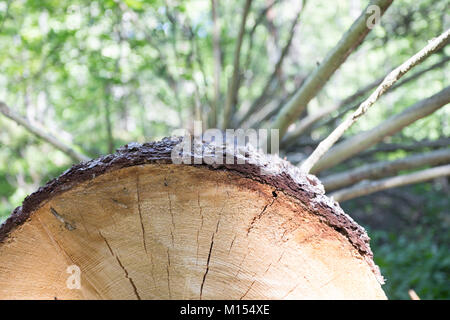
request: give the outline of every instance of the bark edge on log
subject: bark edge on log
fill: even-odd
[[[233,152],[234,164],[210,164],[204,163],[190,165],[205,167],[211,170],[222,170],[234,173],[261,183],[268,184],[280,191],[297,199],[307,206],[309,211],[319,217],[321,221],[345,236],[348,240],[369,265],[380,284],[384,284],[384,280],[377,265],[373,262],[373,255],[369,243],[370,239],[365,229],[358,224],[342,210],[338,203],[327,197],[320,181],[316,176],[303,173],[300,169],[281,159],[277,156],[261,154],[249,147],[237,154]],[[171,137],[155,142],[141,144],[137,143],[130,143],[118,149],[115,154],[111,154],[75,165],[24,199],[22,206],[16,208],[11,215],[0,227],[0,243],[5,242],[11,232],[30,218],[31,214],[56,195],[68,190],[81,183],[99,176],[105,173],[124,168],[147,164],[172,164],[172,150],[183,140],[179,137]],[[206,143],[193,141],[191,158],[198,160],[199,148],[204,151],[212,146]],[[238,157],[245,157],[245,164],[237,164]],[[223,147],[224,156],[230,151]]]

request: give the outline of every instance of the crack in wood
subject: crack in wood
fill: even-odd
[[[168,191],[167,196],[168,194],[169,207],[169,211],[171,216],[173,229],[175,229],[174,215],[172,209],[172,202],[170,197],[170,193]]]
[[[228,256],[230,254],[231,250],[236,239],[237,235],[234,235],[233,239],[232,239],[228,252]]]
[[[209,252],[207,259],[207,262],[205,272],[203,276],[203,277],[200,290],[200,301],[202,298],[204,284],[206,280],[206,277],[209,271],[209,266],[212,250],[214,243],[214,233],[212,236]]]
[[[168,191],[167,193],[169,204],[169,210],[171,217],[172,228],[170,228],[171,239],[172,243],[172,248],[174,245],[174,236],[173,231],[175,230],[175,226],[174,215],[172,208],[172,202],[170,197],[170,193]]]
[[[169,247],[167,250],[167,255],[168,263],[166,267],[167,277],[168,291],[169,295],[169,299],[171,299],[172,298],[170,282],[170,268],[169,270],[171,263],[170,258]]]
[[[248,236],[250,232],[254,227],[255,223],[260,220],[266,211],[266,209],[272,206],[276,199],[276,198],[274,195],[273,198],[270,204],[266,204],[260,213],[254,217],[250,223],[250,225],[247,231],[247,236]]]
[[[249,255],[250,251],[249,247],[247,247],[247,249],[246,253],[243,257],[238,267],[238,269],[234,277],[237,278],[237,277],[241,271],[241,268],[244,262],[248,255]]]
[[[270,262],[264,273],[263,274],[264,277],[266,274],[269,270],[272,265],[272,261],[271,264]]]
[[[209,267],[212,251],[214,244],[214,238],[218,230],[220,222],[220,216],[217,224],[215,232],[212,235],[210,247],[207,259],[207,262],[205,272],[203,276],[203,277],[200,289],[200,300],[202,299],[203,289],[206,279],[206,277],[209,271]]]
[[[138,300],[141,300],[141,298],[137,290],[137,288],[133,280],[129,275],[127,270],[126,269],[123,265],[118,256],[116,255],[115,257],[118,263],[123,270],[125,274],[125,276],[129,281]]]
[[[129,282],[133,289],[135,295],[138,300],[141,300],[141,298],[139,294],[136,286],[132,278],[130,277],[128,272],[122,263],[118,255],[116,254],[115,254],[106,238],[102,235],[100,231],[98,232],[100,236],[104,241],[108,248],[111,254],[116,260],[119,265],[123,271],[125,275],[125,277]]]
[[[137,204],[139,217],[142,234],[143,245],[146,255],[149,256],[149,253],[147,248],[146,237],[145,227],[144,226],[142,212],[141,204],[140,189],[140,177],[138,173],[136,176],[136,184]],[[150,252],[151,273],[151,274],[155,287],[156,285],[156,281],[154,275],[154,266],[153,255],[151,251]]]
[[[171,299],[172,298],[170,286],[170,275],[169,266],[166,266],[167,277],[168,287],[169,299]]]
[[[199,212],[202,217],[203,217],[202,212],[202,208],[200,204],[200,192],[198,192],[197,195],[197,204],[199,208]]]
[[[197,234],[196,240],[197,242],[196,259],[196,265],[198,265],[198,261],[199,247],[200,246],[199,239],[199,234],[203,227],[204,222],[204,218],[202,213],[200,211],[201,221],[200,228],[198,229]]]
[[[110,254],[114,257],[115,257],[115,255],[113,251],[105,237],[104,237],[100,231],[98,232],[100,236],[104,241],[107,246],[107,247],[109,250]]]
[[[147,245],[146,242],[145,235],[146,235],[144,226],[143,221],[142,213],[141,208],[140,190],[139,175],[140,174],[137,174],[136,179],[136,184],[137,202],[138,212],[139,216],[143,242],[144,249],[147,255],[148,255]]]
[[[281,298],[282,300],[289,296],[299,285],[299,283],[297,283],[293,288],[288,291],[286,295]]]
[[[255,279],[251,284],[248,289],[244,294],[244,295],[241,296],[239,300],[243,300],[243,299],[249,292],[252,288],[254,284],[256,281]]]
[[[280,262],[285,252],[286,251],[283,251],[280,256],[278,260],[277,259],[277,264]]]

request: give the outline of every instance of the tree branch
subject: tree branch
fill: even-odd
[[[193,112],[195,116],[193,117],[199,121],[203,121],[206,126],[211,127],[216,127],[216,119],[217,121],[216,111],[208,96],[207,88],[209,87],[206,77],[205,71],[203,67],[204,63],[196,40],[195,33],[192,27],[187,20],[184,28],[187,30],[188,38],[190,45],[190,52],[186,60],[188,68],[194,73],[194,66],[195,62],[196,62],[202,76],[203,90],[200,90],[200,85],[197,81],[195,77],[191,78],[195,88],[195,95],[194,100],[195,100]],[[203,111],[203,107],[202,98],[211,110],[208,114]]]
[[[0,111],[3,115],[17,123],[25,128],[36,136],[47,142],[70,157],[72,159],[76,161],[86,161],[90,160],[89,157],[85,156],[81,154],[76,151],[71,147],[62,142],[52,135],[46,132],[40,128],[33,125],[26,119],[17,114],[7,106],[4,102],[0,101]]]
[[[350,185],[354,184],[362,180],[369,179],[380,178],[392,175],[402,170],[414,169],[419,167],[428,165],[432,166],[444,163],[450,163],[450,148],[447,149],[434,151],[423,154],[418,154],[391,161],[383,161],[364,165],[360,167],[321,178],[322,183],[327,191],[330,191]]]
[[[410,124],[432,113],[450,102],[450,86],[432,96],[426,99],[420,101],[405,110],[399,114],[391,117],[374,128],[351,137],[336,145],[328,152],[315,164],[311,170],[312,173],[316,173],[331,167],[376,144],[386,137],[394,134]],[[319,145],[316,150],[321,147]]]
[[[266,15],[271,8],[276,4],[280,2],[280,0],[276,0],[272,1],[265,7],[259,12],[258,16],[255,20],[255,22],[252,27],[248,33],[248,48],[246,57],[244,62],[246,66],[250,66],[252,54],[253,52],[252,47],[253,49],[253,44],[254,34],[257,28],[263,21],[266,16]]]
[[[309,157],[301,166],[302,171],[308,172],[314,167],[314,172],[330,166],[330,164],[325,165],[326,159],[322,159],[323,161],[319,162],[320,158],[325,154],[350,126],[352,126],[360,117],[364,115],[371,106],[390,88],[394,85],[396,81],[415,66],[422,62],[433,53],[447,43],[450,37],[450,28],[438,37],[433,39],[421,50],[390,73],[370,96],[358,108],[354,113],[340,124],[328,137],[324,139]],[[447,103],[450,95],[450,86],[441,92],[443,100],[441,100],[444,104]],[[417,108],[417,111],[428,108]],[[439,109],[439,103],[435,104]],[[414,121],[420,119],[415,117]],[[416,111],[416,107],[412,110]],[[354,150],[359,149],[354,147]],[[344,159],[349,157],[344,156]],[[336,162],[331,164],[336,164]]]
[[[219,109],[220,99],[220,81],[222,64],[221,63],[221,58],[220,35],[220,28],[217,16],[217,4],[216,0],[211,0],[211,7],[213,26],[213,30],[212,34],[213,44],[214,70],[214,101],[212,105],[212,113],[210,117],[210,127],[214,128],[217,127],[217,110]]]
[[[362,182],[352,187],[339,190],[329,195],[336,201],[340,202],[377,192],[378,191],[396,187],[411,184],[418,183],[444,176],[450,176],[450,164],[416,172],[409,174],[374,181],[368,182]]]
[[[112,94],[111,89],[111,85],[110,83],[106,83],[104,87],[105,95],[106,98],[103,104],[104,108],[104,117],[105,125],[108,150],[108,153],[113,153],[114,151],[114,138],[112,130],[111,109],[111,96]],[[116,67],[116,71],[117,73],[117,69]]]
[[[281,145],[282,147],[291,145],[297,139],[311,128],[319,127],[327,125],[331,122],[341,118],[348,112],[358,107],[363,101],[349,105],[351,103],[377,86],[383,81],[384,77],[377,79],[343,100],[337,104],[327,108],[323,109],[300,120],[295,129],[291,132],[287,133],[283,140]],[[450,56],[445,58],[429,67],[403,79],[394,85],[386,94],[392,92],[399,87],[411,81],[416,79],[427,72],[444,66],[450,60]],[[318,124],[317,126],[313,126],[316,122],[325,116],[343,107],[346,106],[338,115]]]
[[[390,152],[399,150],[408,151],[414,151],[421,150],[427,148],[434,149],[439,148],[446,147],[450,146],[450,137],[444,137],[444,138],[433,140],[426,139],[412,142],[404,144],[390,143],[379,143],[375,149],[368,150],[360,154],[366,156],[376,153],[381,152]]]
[[[383,81],[384,77],[383,76],[370,83],[357,91],[355,93],[336,104],[326,108],[322,109],[315,113],[311,114],[300,120],[293,131],[286,134],[282,142],[282,145],[290,145],[307,130],[312,127],[312,125],[325,116],[349,104],[365,94],[369,91],[376,87]],[[352,105],[352,109],[357,106]],[[345,112],[349,111],[347,108]]]
[[[239,84],[240,62],[240,57],[241,49],[243,38],[245,31],[245,27],[248,14],[251,6],[252,0],[246,0],[243,13],[239,32],[234,53],[233,68],[233,72],[229,84],[224,112],[222,127],[224,130],[228,127],[231,117],[234,112],[235,107],[238,94]]]
[[[289,30],[289,36],[287,41],[281,52],[276,64],[272,73],[267,80],[262,90],[260,95],[251,105],[246,112],[240,119],[236,121],[238,126],[244,122],[253,114],[263,106],[265,101],[270,94],[271,90],[270,90],[273,84],[281,70],[284,60],[288,53],[292,43],[295,34],[296,28],[300,19],[300,16],[303,11],[306,4],[306,0],[302,0],[302,4],[295,17],[293,21]]]
[[[347,58],[364,39],[371,29],[368,27],[367,20],[371,17],[366,8],[343,36],[336,46],[330,51],[323,61],[308,78],[304,84],[280,111],[273,123],[271,127],[280,130],[279,136],[282,138],[286,132],[289,125],[295,121],[299,117],[306,107],[308,103],[312,100],[328,81],[338,68],[344,63]],[[368,6],[374,5],[379,7],[381,16],[385,12],[392,2],[392,0],[372,0]]]
[[[403,85],[418,78],[427,72],[444,66],[449,60],[450,62],[450,57],[445,57],[445,58],[429,67],[425,69],[415,73],[410,76],[405,78],[394,85],[386,94],[391,93]],[[346,105],[346,107],[335,116],[331,117],[328,119],[320,123],[313,127],[314,128],[324,126],[329,124],[332,122],[342,118],[348,112],[358,107],[363,101],[359,101],[359,102],[347,105],[354,101],[358,98],[358,96],[354,99],[350,100],[352,96],[342,101],[346,103],[340,103],[338,109]],[[367,91],[372,89],[381,83],[384,78],[376,80],[381,80],[376,84],[376,81],[372,83],[374,86],[368,89]],[[291,134],[289,134],[289,141],[291,141]],[[359,97],[365,94],[365,92],[359,96]],[[298,131],[296,129],[295,133]]]

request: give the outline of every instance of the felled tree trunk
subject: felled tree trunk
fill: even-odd
[[[277,157],[269,157],[247,150],[245,164],[198,165],[172,164],[171,152],[179,139],[165,139],[159,142],[140,145],[132,144],[119,149],[117,153],[77,165],[27,198],[0,229],[0,298],[79,299],[300,299],[305,298],[384,299],[385,295],[380,285],[382,278],[373,262],[367,235],[337,204],[325,196],[320,182],[312,175],[307,176]],[[80,272],[81,286],[77,289],[70,285],[77,267]]]

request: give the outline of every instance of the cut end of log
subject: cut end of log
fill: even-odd
[[[76,165],[26,198],[0,228],[0,298],[117,299],[287,299],[312,298],[365,299],[386,298],[380,285],[384,281],[374,261],[366,231],[345,213],[336,202],[325,196],[323,186],[315,176],[305,174],[296,167],[276,156],[261,154],[248,148],[232,155],[233,163],[213,164],[207,152],[218,147],[194,140],[190,153],[180,154],[185,158],[192,160],[192,165],[174,164],[172,155],[182,138],[166,138],[158,142],[126,145],[113,154]],[[73,289],[66,281],[72,275],[67,268],[73,266],[80,269],[81,287]],[[230,155],[230,151],[223,146],[221,156]]]

